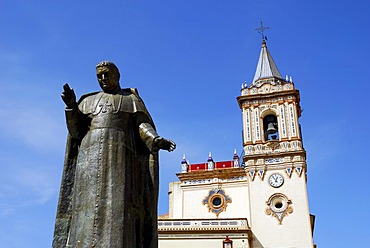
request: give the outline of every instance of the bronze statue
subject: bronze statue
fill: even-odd
[[[76,102],[75,92],[65,83],[62,98],[66,105],[66,120],[69,133],[66,148],[65,162],[57,212],[53,243],[53,248],[70,247],[101,247],[154,248],[158,246],[157,227],[158,171],[158,151],[162,149],[172,151],[177,147],[173,141],[160,137],[157,133],[152,119],[136,89],[121,89],[119,82],[120,75],[118,68],[111,62],[103,62],[97,64],[96,69],[98,81],[103,91],[85,94]]]

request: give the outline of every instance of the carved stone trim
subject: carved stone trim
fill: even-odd
[[[207,205],[209,212],[211,212],[215,213],[217,218],[221,212],[226,211],[227,205],[232,202],[232,200],[229,196],[225,194],[224,190],[216,188],[217,189],[210,190],[209,194],[202,200],[203,205]]]
[[[282,224],[283,218],[294,211],[291,205],[293,203],[285,195],[280,193],[276,193],[271,196],[270,197],[266,203],[267,204],[266,213],[266,214],[276,218],[278,220],[279,224]]]

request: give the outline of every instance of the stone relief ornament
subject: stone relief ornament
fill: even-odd
[[[232,200],[229,196],[225,194],[224,190],[218,188],[210,190],[209,194],[202,200],[203,205],[207,205],[209,212],[212,212],[216,214],[216,218],[217,217],[221,212],[226,211],[227,205],[232,202]]]
[[[271,196],[270,197],[266,203],[267,204],[266,213],[268,215],[270,215],[274,217],[278,220],[279,224],[282,224],[283,218],[294,211],[291,205],[293,203],[285,195],[280,193],[276,193]]]

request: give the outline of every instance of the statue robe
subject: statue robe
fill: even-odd
[[[158,135],[155,130],[153,122],[141,99],[135,89],[124,89],[116,94],[111,94],[102,92],[85,95],[80,100],[76,109],[66,109],[66,116],[69,133],[66,150],[66,155],[53,241],[53,248],[68,247],[78,248],[97,247],[107,247],[153,248],[157,247],[157,209],[158,187],[158,152],[153,146],[153,141]]]

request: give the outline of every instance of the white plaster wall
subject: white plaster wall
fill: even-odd
[[[275,247],[298,247],[303,248],[308,247],[312,248],[312,238],[309,213],[306,185],[304,171],[300,178],[294,170],[291,178],[288,177],[284,170],[275,171],[267,171],[263,181],[257,176],[254,181],[250,183],[250,191],[251,211],[250,224],[252,231],[256,238],[254,241],[254,247]],[[266,214],[266,210],[267,206],[266,202],[274,193],[281,193],[287,196],[292,202],[291,207],[293,208],[293,212],[284,217],[281,225],[276,218]],[[284,184],[279,188],[273,188],[268,183],[268,179],[270,175],[277,172],[280,173],[284,178]]]
[[[219,218],[248,218],[249,216],[249,208],[247,207],[249,204],[249,199],[248,186],[247,182],[243,182],[245,183],[237,183],[226,185],[222,188],[225,192],[225,194],[229,196],[232,200],[232,202],[228,204],[228,205],[225,212],[220,213]]]
[[[207,207],[206,206],[202,204],[202,202],[205,196],[207,196],[209,191],[213,188],[209,185],[207,186],[196,186],[188,187],[183,189],[183,206],[184,206],[182,218],[191,218],[189,219],[198,218],[213,218],[216,216],[215,215],[209,212]]]
[[[209,191],[217,187],[217,184],[197,185],[182,187],[178,184],[177,185],[173,184],[172,190],[173,198],[173,211],[172,209],[173,216],[169,216],[174,219],[181,218],[189,219],[200,218],[215,218],[217,217],[215,213],[209,211],[209,208],[203,204],[203,200],[209,195]],[[221,212],[217,218],[248,218],[249,214],[249,207],[248,185],[247,181],[223,183],[222,188],[225,192],[233,201],[227,205],[226,211]]]
[[[222,243],[223,239],[178,239],[176,240],[161,240],[160,239],[158,248],[222,248]],[[233,248],[249,248],[248,242],[247,239],[243,239],[245,240],[233,240]]]
[[[159,243],[159,248],[213,248],[217,247],[222,248],[222,240],[208,239],[198,239],[196,240],[161,240]]]
[[[172,204],[169,205],[170,209],[171,207],[173,208],[169,210],[169,213],[172,213],[172,216],[169,216],[169,218],[181,218],[182,216],[182,205],[183,200],[182,197],[182,193],[180,185],[180,182],[172,182],[174,183],[170,183],[170,185],[172,192]]]

